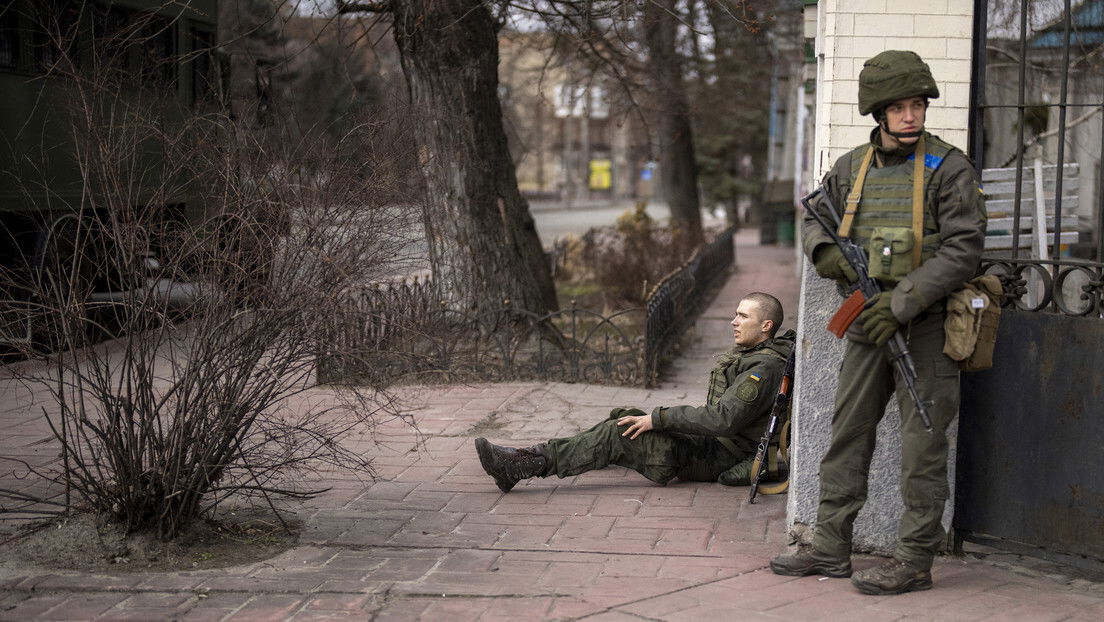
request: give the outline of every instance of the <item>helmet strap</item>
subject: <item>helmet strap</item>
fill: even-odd
[[[907,132],[895,132],[888,129],[888,125],[884,111],[877,114],[876,118],[881,131],[899,140],[903,138],[917,138],[923,135],[925,131],[924,128],[915,131]]]

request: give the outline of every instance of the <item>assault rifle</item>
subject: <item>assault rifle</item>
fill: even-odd
[[[768,467],[769,449],[774,436],[787,413],[794,374],[796,350],[796,343],[787,360],[784,374],[769,417],[768,424],[759,442],[753,463],[751,483],[748,500],[749,503],[754,503],[757,495],[761,479]],[[768,490],[766,494],[776,494]]]
[[[840,215],[828,194],[821,186],[800,200],[805,210],[814,218],[824,231],[840,249],[845,259],[858,276],[858,289],[842,306],[828,326],[838,337],[842,337],[848,326],[876,294],[883,290],[877,281],[869,276],[867,256],[863,250],[850,239],[841,238],[837,232],[840,222]],[[897,330],[887,344],[893,364],[904,379],[910,396],[927,431],[932,433],[932,425],[927,409],[928,404],[921,399],[916,388],[917,374],[907,344],[901,332]],[[821,214],[811,204],[818,194],[822,197],[834,222],[835,227],[829,225]]]

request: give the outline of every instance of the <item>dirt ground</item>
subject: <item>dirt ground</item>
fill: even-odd
[[[163,542],[148,534],[126,534],[123,529],[100,516],[83,514],[29,526],[0,546],[0,564],[71,570],[126,572],[168,571],[218,568],[255,562],[273,557],[295,546],[298,542],[300,524],[289,521],[290,534],[271,513],[245,509],[223,511],[216,519],[201,519],[173,541]]]

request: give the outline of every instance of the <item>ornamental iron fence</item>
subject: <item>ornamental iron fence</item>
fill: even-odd
[[[736,228],[730,227],[722,232],[711,242],[703,246],[681,267],[670,274],[657,284],[650,293],[646,302],[647,314],[644,357],[646,364],[647,384],[655,384],[659,366],[683,334],[694,322],[711,298],[710,292],[735,261],[733,238]]]
[[[702,310],[712,287],[734,262],[733,228],[720,233],[714,241],[699,248],[683,266],[663,279],[652,291],[644,308],[633,308],[606,315],[574,306],[545,314],[536,314],[505,304],[497,310],[469,311],[451,307],[430,278],[417,278],[370,285],[345,292],[342,303],[321,343],[317,372],[320,383],[342,383],[368,379],[378,382],[444,382],[536,380],[652,386],[663,357]]]
[[[1099,451],[1104,425],[1099,369],[1104,363],[1104,175],[1104,0],[975,0],[970,152],[982,175],[990,228],[982,271],[1002,276],[1005,296],[992,369],[963,376],[957,455],[954,530],[958,547],[966,540],[1078,565],[1104,567],[1104,547],[1099,536],[1104,528],[1104,454]]]

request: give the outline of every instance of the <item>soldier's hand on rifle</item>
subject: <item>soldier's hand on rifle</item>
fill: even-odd
[[[629,426],[621,435],[630,437],[630,441],[636,439],[640,434],[653,429],[652,417],[649,413],[641,416],[624,416],[620,418],[616,422],[618,426]]]
[[[844,257],[839,247],[833,244],[824,244],[817,247],[814,252],[813,259],[816,272],[820,277],[836,280],[846,280],[849,284],[857,281],[858,277],[855,271]]]
[[[898,329],[899,324],[891,309],[891,292],[880,292],[868,301],[866,308],[858,317],[868,337],[879,347],[884,346]]]

